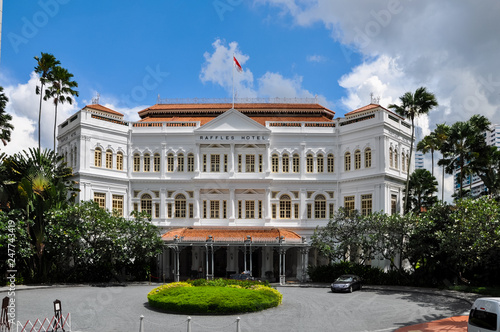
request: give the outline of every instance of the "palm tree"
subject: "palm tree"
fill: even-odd
[[[434,152],[438,147],[438,143],[436,138],[434,134],[432,132],[431,134],[424,137],[421,141],[417,143],[417,151],[420,151],[425,154],[428,152],[431,152],[432,168],[432,176],[434,176]]]
[[[37,61],[37,65],[34,69],[36,74],[40,75],[40,86],[36,86],[36,94],[40,94],[39,114],[38,133],[38,149],[41,150],[41,111],[43,94],[47,92],[44,89],[44,85],[48,83],[52,82],[52,72],[54,67],[60,63],[52,54],[46,53],[41,52],[41,57],[36,56],[33,58]]]
[[[424,169],[417,169],[411,174],[410,181],[409,189],[410,195],[409,205],[410,205],[409,209],[416,213],[419,213],[426,209],[430,208],[433,204],[437,202],[437,197],[433,194],[437,192],[437,188],[438,184],[436,179],[428,170]]]
[[[0,86],[0,139],[5,146],[10,140],[11,131],[15,128],[8,122],[12,120],[12,116],[9,114],[5,113],[5,110],[8,99],[3,92],[3,87]]]
[[[459,169],[459,199],[463,198],[463,180],[465,173],[469,174],[469,168],[472,168],[476,159],[480,158],[481,154],[485,153],[487,146],[483,132],[489,129],[490,121],[482,115],[473,115],[468,121],[455,123],[450,127],[448,139],[442,145],[441,150],[443,157],[437,164],[444,166],[447,173],[452,174],[455,169]]]
[[[435,139],[437,144],[437,148],[440,152],[444,143],[448,138],[450,127],[445,124],[438,124],[435,129],[433,133]],[[443,164],[442,175],[442,197],[441,201],[444,201],[444,182],[445,168]]]
[[[28,225],[27,231],[30,237],[31,246],[36,254],[31,261],[32,276],[36,274],[41,282],[45,279],[46,265],[45,257],[46,225],[46,213],[52,208],[64,208],[75,197],[77,189],[74,182],[70,180],[73,170],[67,166],[62,156],[57,156],[54,151],[48,150],[42,151],[35,149],[28,150],[4,158],[2,164],[2,176],[9,179],[9,183],[3,183],[3,188],[7,201],[3,203],[11,208],[25,211],[27,219],[31,221]]]
[[[425,87],[420,87],[414,93],[406,92],[400,99],[402,105],[391,104],[388,107],[403,117],[405,117],[411,120],[411,139],[410,152],[408,161],[408,165],[411,165],[412,153],[413,153],[414,135],[415,128],[414,119],[420,115],[427,114],[432,108],[438,106],[437,100],[433,94],[427,91]],[[404,207],[405,214],[408,210],[408,196],[409,192],[408,188],[409,184],[410,173],[408,170],[405,193],[406,192]]]
[[[73,98],[71,97],[79,95],[78,91],[72,89],[79,86],[75,81],[72,81],[73,74],[69,73],[66,69],[59,66],[54,66],[52,73],[52,84],[47,90],[44,100],[52,98],[55,106],[55,112],[53,146],[53,150],[56,151],[56,137],[57,115],[58,103],[62,104],[66,102],[72,104]]]

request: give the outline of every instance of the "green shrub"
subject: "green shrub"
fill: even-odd
[[[275,289],[262,285],[254,285],[253,288],[241,288],[241,286],[235,284],[231,284],[223,286],[215,286],[212,284],[223,284],[221,280],[208,285],[194,286],[188,283],[176,283],[172,286],[165,285],[154,289],[148,294],[148,302],[153,307],[170,312],[193,314],[229,314],[258,311],[277,306],[282,303],[282,295]],[[200,280],[192,283],[201,284]]]

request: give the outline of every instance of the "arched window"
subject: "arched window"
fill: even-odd
[[[282,172],[284,173],[288,173],[289,171],[289,155],[287,154],[283,154],[282,161]]]
[[[320,194],[315,197],[315,204],[314,202],[315,208],[315,218],[318,219],[325,219],[326,217],[326,200],[325,196]]]
[[[113,165],[113,155],[112,151],[108,149],[109,150],[106,150],[105,164],[106,168],[111,169],[112,169]]]
[[[159,153],[155,153],[154,156],[154,163],[153,161],[154,168],[154,172],[160,172],[161,162],[160,154]]]
[[[177,161],[178,167],[177,165],[178,172],[184,172],[184,154],[180,153],[179,153],[177,157]]]
[[[185,218],[186,216],[186,198],[183,194],[179,194],[175,196],[175,218]]]
[[[393,150],[391,146],[389,149],[389,151],[390,167],[394,167],[393,156]]]
[[[95,148],[94,155],[94,166],[99,167],[103,166],[102,165],[102,150],[99,148]]]
[[[279,169],[279,158],[277,154],[273,154],[271,158],[271,163],[272,169],[271,169],[273,173],[277,173]]]
[[[312,154],[307,154],[306,159],[306,171],[307,173],[311,173],[313,172],[314,164],[314,159]]]
[[[323,173],[324,171],[324,158],[322,154],[319,154],[317,157],[317,172],[319,173]]]
[[[300,158],[298,154],[294,154],[292,158],[292,167],[293,167],[292,171],[295,173],[299,173],[300,171]]]
[[[187,156],[187,171],[190,172],[194,172],[194,154],[190,153]]]
[[[135,155],[134,153],[133,164],[133,171],[135,172],[139,172],[140,170],[140,156],[137,152]]]
[[[173,172],[174,170],[174,157],[173,153],[169,153],[167,156],[167,172]]]
[[[151,154],[148,153],[144,154],[144,163],[143,167],[144,165],[143,171],[146,172],[150,172],[150,155]]]
[[[398,156],[398,152],[396,148],[394,151],[394,166],[397,170],[399,167]]]
[[[291,200],[290,196],[285,194],[280,197],[280,218],[283,219],[290,219],[291,217]]]
[[[116,166],[117,170],[123,170],[123,153],[119,151],[118,153],[117,151],[116,162]]]
[[[151,195],[147,194],[143,194],[141,197],[141,212],[145,212],[150,216],[152,216],[152,199]]]
[[[356,150],[354,153],[355,163],[355,169],[360,169],[361,167],[361,152],[360,150]]]
[[[334,173],[334,155],[332,154],[328,154],[327,159],[327,172],[330,173]]]
[[[371,150],[370,148],[366,148],[364,153],[365,157],[365,168],[370,168],[371,166],[371,162],[372,162],[371,158],[372,158]]]
[[[344,157],[345,161],[345,171],[350,171],[351,169],[351,154],[350,152],[346,152]]]

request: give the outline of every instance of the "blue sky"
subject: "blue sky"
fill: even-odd
[[[384,0],[264,0],[150,1],[4,0],[3,11],[0,67],[0,82],[10,100],[6,110],[14,116],[12,141],[1,151],[13,153],[37,144],[38,97],[34,93],[37,78],[33,72],[35,61],[33,57],[43,52],[52,53],[75,77],[80,95],[72,105],[61,105],[59,112],[58,123],[87,105],[98,92],[101,104],[121,112],[130,120],[138,120],[137,111],[156,103],[158,94],[163,98],[231,98],[232,53],[243,65],[243,73],[235,74],[235,86],[239,97],[317,97],[321,104],[335,111],[337,116],[370,103],[370,92],[379,98],[382,106],[397,102],[400,95],[424,85],[435,94],[440,105],[428,115],[417,120],[421,133],[426,134],[438,124],[470,119],[473,114],[483,114],[495,123],[500,123],[500,39],[499,0],[445,0],[440,1]],[[43,109],[42,147],[52,147],[53,106],[45,102]]]

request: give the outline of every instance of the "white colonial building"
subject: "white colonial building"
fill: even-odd
[[[88,105],[59,125],[58,150],[72,168],[80,189],[79,200],[95,200],[103,207],[128,217],[133,210],[146,211],[152,216],[152,222],[161,229],[166,250],[160,259],[159,273],[174,279],[201,276],[208,277],[225,277],[232,273],[249,270],[257,277],[273,279],[288,277],[301,279],[306,278],[306,266],[319,262],[316,250],[309,250],[309,240],[317,226],[324,226],[337,208],[356,209],[365,214],[376,211],[401,212],[410,143],[410,125],[399,116],[378,104],[371,104],[346,114],[344,118],[334,118],[334,112],[316,103],[250,103],[224,104],[190,103],[180,104],[159,103],[139,112],[141,121],[129,122],[119,113],[98,104]],[[383,266],[384,262],[371,262]]]

